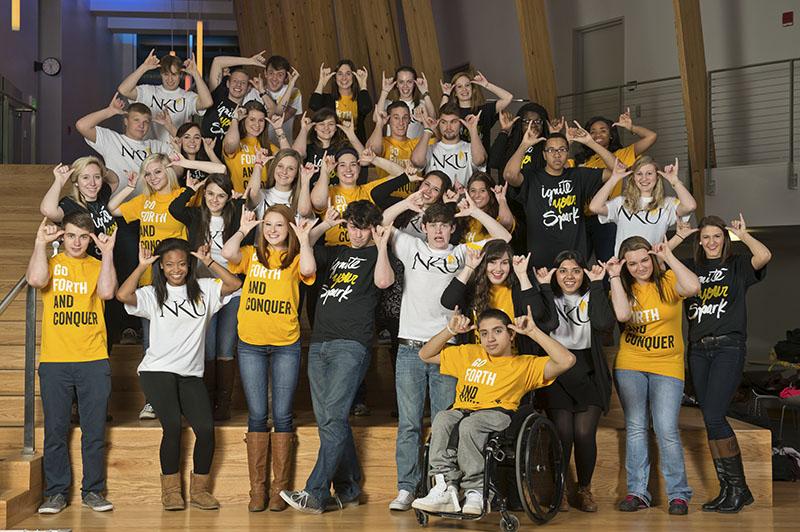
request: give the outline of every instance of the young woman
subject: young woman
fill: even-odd
[[[243,201],[232,198],[233,193],[231,181],[225,174],[209,174],[202,184],[191,176],[187,178],[188,187],[169,205],[169,213],[187,227],[190,246],[194,249],[207,244],[213,259],[224,267],[228,264],[222,253],[223,244],[238,230]],[[205,363],[204,378],[214,413],[214,419],[218,421],[230,419],[230,407],[234,381],[234,358],[236,343],[236,315],[239,303],[239,292],[233,294],[209,323],[205,343]],[[203,199],[198,206],[189,206],[196,193]]]
[[[520,107],[515,117],[506,111],[499,113],[500,130],[491,147],[488,168],[496,169],[502,174],[508,161],[520,145],[524,133],[529,125],[536,136],[547,138],[550,132],[549,115],[546,109],[537,103],[531,102]],[[522,161],[520,172],[528,167],[535,168],[544,168],[543,144],[536,144],[529,149]]]
[[[452,191],[452,183],[449,177],[444,172],[438,171],[428,172],[420,183],[416,193],[418,198],[419,212],[412,210],[408,210],[397,216],[393,223],[394,227],[404,232],[424,240],[428,238],[422,227],[422,216],[427,208],[436,203],[447,200],[455,203],[455,195]],[[402,200],[402,198],[391,196],[384,188],[373,190],[373,196],[378,204],[386,208]],[[396,178],[398,186],[403,187],[413,179],[405,174]]]
[[[441,303],[446,309],[455,310],[457,306],[462,313],[474,322],[487,309],[494,308],[505,312],[512,321],[515,316],[525,315],[530,307],[537,323],[549,330],[546,321],[547,308],[541,291],[531,283],[528,273],[529,256],[515,256],[510,245],[502,240],[489,240],[480,251],[468,247],[465,265],[442,293]],[[529,338],[518,337],[512,347],[515,354],[541,354],[541,347],[531,342]],[[460,343],[481,343],[476,333],[459,336]]]
[[[618,162],[609,178],[593,197],[588,208],[598,216],[601,223],[616,223],[616,232],[614,252],[618,253],[622,242],[630,236],[642,236],[652,245],[662,241],[669,227],[675,224],[679,218],[690,214],[696,209],[696,201],[680,180],[678,176],[678,161],[673,165],[667,165],[663,172],[659,170],[655,161],[646,155],[637,160],[627,173],[624,166]],[[625,182],[623,194],[609,200],[609,194],[629,173],[634,175]],[[676,192],[677,197],[665,195],[663,180],[667,180]]]
[[[253,177],[249,182],[246,190],[248,207],[254,209],[258,219],[262,218],[267,208],[273,205],[284,205],[290,208],[295,215],[310,219],[313,215],[310,199],[310,184],[313,176],[317,169],[311,164],[302,165],[300,154],[292,149],[282,149],[276,153],[274,157],[267,159],[263,150],[258,152],[255,163]],[[261,175],[268,163],[266,188],[261,188]]]
[[[673,240],[677,244],[693,233],[697,233],[693,258],[686,261],[687,266],[698,276],[701,286],[700,295],[687,299],[685,304],[689,326],[689,362],[695,391],[703,413],[711,452],[720,484],[720,495],[702,506],[703,510],[727,513],[737,512],[754,501],[745,479],[741,455],[736,436],[726,419],[726,413],[740,382],[746,355],[746,294],[749,287],[763,279],[771,256],[771,251],[748,232],[742,214],[728,226],[718,216],[707,216],[700,220],[698,229],[680,228]],[[729,231],[733,232],[749,249],[751,256],[732,253]]]
[[[314,284],[316,267],[313,250],[309,240],[310,222],[305,220],[295,226],[293,212],[284,205],[269,206],[261,222],[251,211],[243,211],[239,229],[225,244],[223,254],[228,260],[231,271],[245,275],[244,287],[238,311],[238,354],[241,380],[248,406],[248,432],[246,438],[251,487],[249,511],[264,511],[266,505],[265,484],[268,475],[266,466],[270,435],[267,424],[268,414],[267,388],[271,380],[274,431],[271,435],[273,480],[270,484],[269,510],[280,511],[287,507],[278,494],[288,488],[294,442],[292,406],[301,363],[300,328],[298,314],[300,283]],[[241,246],[242,241],[256,226],[255,246]]]
[[[626,430],[626,463],[628,496],[619,504],[619,510],[629,512],[647,508],[652,501],[647,488],[650,469],[648,435],[651,416],[659,447],[659,462],[669,501],[669,514],[686,515],[692,491],[687,482],[678,421],[684,385],[684,352],[682,330],[682,303],[685,298],[696,295],[701,287],[696,275],[675,258],[665,241],[652,246],[645,238],[634,236],[623,241],[617,258],[610,259],[606,264],[610,282],[612,303],[617,320],[625,324],[615,365],[614,375],[625,416]],[[659,262],[663,262],[672,269],[663,271]]]
[[[440,103],[440,107],[452,99],[457,100],[460,118],[464,119],[471,114],[476,115],[480,112],[479,132],[487,154],[489,150],[491,129],[497,120],[498,114],[507,108],[513,98],[512,93],[489,82],[479,70],[475,73],[464,71],[453,74],[450,83],[441,83],[443,95]],[[485,103],[485,98],[482,90],[487,90],[497,97],[497,101]],[[463,140],[469,141],[467,130],[462,129]]]
[[[140,248],[139,265],[118,290],[117,299],[124,304],[129,313],[150,321],[150,344],[138,369],[141,387],[151,402],[163,429],[160,450],[162,501],[165,510],[183,510],[185,505],[182,495],[180,466],[182,415],[189,422],[195,435],[190,491],[190,504],[202,509],[217,509],[220,505],[210,492],[210,472],[214,451],[214,427],[211,407],[203,380],[204,341],[209,322],[222,306],[222,298],[240,289],[241,281],[211,257],[206,245],[194,253],[185,239],[165,238],[156,248],[154,253],[144,246]],[[198,279],[193,255],[223,281],[210,278]],[[152,267],[152,285],[136,288],[143,277]]]
[[[430,117],[436,116],[435,109],[429,93],[427,80],[423,72],[419,78],[415,69],[409,66],[401,66],[395,72],[394,77],[386,78],[382,71],[382,90],[378,101],[375,107],[376,111],[386,111],[387,106],[396,101],[402,101],[409,107],[410,121],[406,134],[407,138],[417,138],[421,135],[424,128],[423,124],[415,118],[416,109],[422,106]]]
[[[578,481],[578,509],[593,513],[598,510],[591,491],[591,482],[597,458],[596,432],[601,413],[608,411],[611,392],[611,376],[603,350],[603,337],[613,330],[616,321],[603,282],[606,270],[598,264],[589,269],[578,252],[564,251],[557,255],[553,269],[541,268],[535,274],[548,303],[548,314],[554,321],[550,334],[576,356],[576,363],[552,385],[538,392],[537,397],[556,427],[562,444],[565,462],[569,464],[574,446],[575,465]],[[569,507],[566,492],[561,502],[561,511],[567,511]]]
[[[175,151],[187,160],[196,161],[196,168],[186,169],[177,166],[176,171],[180,186],[185,187],[188,176],[201,181],[210,173],[224,173],[226,169],[214,151],[217,139],[204,139],[201,135],[200,126],[192,122],[187,122],[179,127],[176,134]]]
[[[280,143],[280,149],[291,148],[282,129],[283,117],[278,117],[274,120],[270,120],[267,116],[267,112],[262,103],[252,100],[235,110],[231,123],[223,139],[223,154],[235,191],[239,193],[244,193],[254,169],[256,155],[260,149],[267,149],[273,154],[277,152],[279,148],[266,140],[267,123],[274,128]]]
[[[364,147],[357,137],[352,123],[337,124],[337,115],[333,109],[325,107],[315,112],[310,119],[303,114],[299,132],[294,142],[293,147],[300,155],[305,163],[310,163],[317,168],[312,179],[311,185],[315,184],[319,176],[319,167],[325,155],[331,155],[348,146],[353,148],[359,153],[363,152]]]
[[[354,63],[348,59],[343,59],[338,62],[333,70],[321,63],[318,83],[309,100],[309,109],[314,112],[324,108],[335,110],[338,124],[349,123],[353,125],[357,137],[363,145],[366,140],[365,120],[373,109],[373,103],[366,86],[368,71],[363,67],[357,70]],[[330,93],[322,93],[325,87],[331,78],[335,78]]]
[[[480,209],[499,222],[510,232],[514,232],[515,224],[515,219],[509,207],[506,197],[507,185],[496,185],[493,179],[486,172],[476,171],[468,181],[466,189],[470,197]],[[481,241],[488,238],[488,233],[482,225],[472,217],[468,222],[467,230],[462,234],[462,241],[467,243]]]

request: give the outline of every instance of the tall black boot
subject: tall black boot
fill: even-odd
[[[737,513],[745,506],[753,503],[754,499],[746,483],[742,460],[736,436],[727,439],[718,441],[718,448],[723,469],[728,481],[728,486],[725,499],[718,506],[717,511],[721,513]]]
[[[722,461],[719,454],[716,440],[708,440],[708,442],[716,472],[720,485],[720,491],[717,497],[702,505],[702,510],[707,512],[716,511],[721,503],[726,497],[728,487],[728,483]]]

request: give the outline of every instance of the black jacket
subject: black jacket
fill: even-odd
[[[172,201],[169,207],[169,212],[174,218],[182,223],[187,227],[188,239],[191,249],[195,250],[200,246],[206,243],[205,235],[200,227],[200,208],[187,205],[191,200],[195,194],[194,190],[187,187],[183,192]],[[240,199],[232,200],[235,208],[232,220],[233,232],[237,231],[239,227],[244,200]],[[251,234],[246,236],[245,241],[252,243],[253,238]]]

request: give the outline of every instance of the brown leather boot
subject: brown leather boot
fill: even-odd
[[[161,475],[161,488],[162,492],[161,499],[164,509],[170,511],[181,510],[185,510],[185,502],[182,495],[181,478],[180,473],[176,473],[169,475]]]
[[[565,487],[563,494],[560,504],[559,508],[559,512],[567,512],[571,509],[570,508],[568,501],[567,492]]]
[[[247,509],[251,512],[260,512],[266,510],[266,483],[268,471],[267,458],[269,450],[270,432],[248,432],[245,439],[247,446],[247,453],[250,484],[250,501]]]
[[[596,512],[598,508],[596,503],[593,498],[593,495],[591,491],[591,486],[586,486],[584,487],[579,487],[577,491],[577,495],[579,503],[578,507],[581,511],[588,512]]]
[[[228,420],[231,416],[230,412],[231,400],[234,384],[235,363],[233,359],[228,360],[216,360],[216,400],[214,412],[214,421]]]
[[[292,469],[293,453],[295,442],[295,434],[290,432],[271,432],[272,450],[271,458],[273,474],[273,478],[270,484],[270,497],[268,507],[270,511],[282,511],[286,509],[287,505],[284,500],[280,497],[280,492],[289,488],[290,474]]]
[[[205,361],[203,380],[207,390],[211,408],[213,413],[215,406],[216,380],[216,363],[215,359],[210,361]]]
[[[219,503],[215,497],[211,494],[209,486],[210,482],[210,474],[199,475],[192,472],[191,476],[190,491],[190,501],[192,505],[198,508],[206,510],[212,510],[219,509]]]

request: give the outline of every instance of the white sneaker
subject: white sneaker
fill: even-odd
[[[480,515],[483,511],[484,505],[484,501],[482,493],[476,490],[467,490],[464,504],[462,508],[462,513],[470,515]]]
[[[139,414],[139,420],[147,420],[156,419],[156,414],[153,408],[150,403],[145,403]]]
[[[389,509],[397,511],[407,511],[411,509],[414,498],[413,494],[406,490],[400,489],[398,493],[397,497],[389,503]]]
[[[461,510],[458,500],[458,493],[455,487],[447,485],[442,474],[437,474],[435,484],[424,498],[418,498],[413,501],[411,506],[415,509],[431,512],[440,512],[455,513]]]

